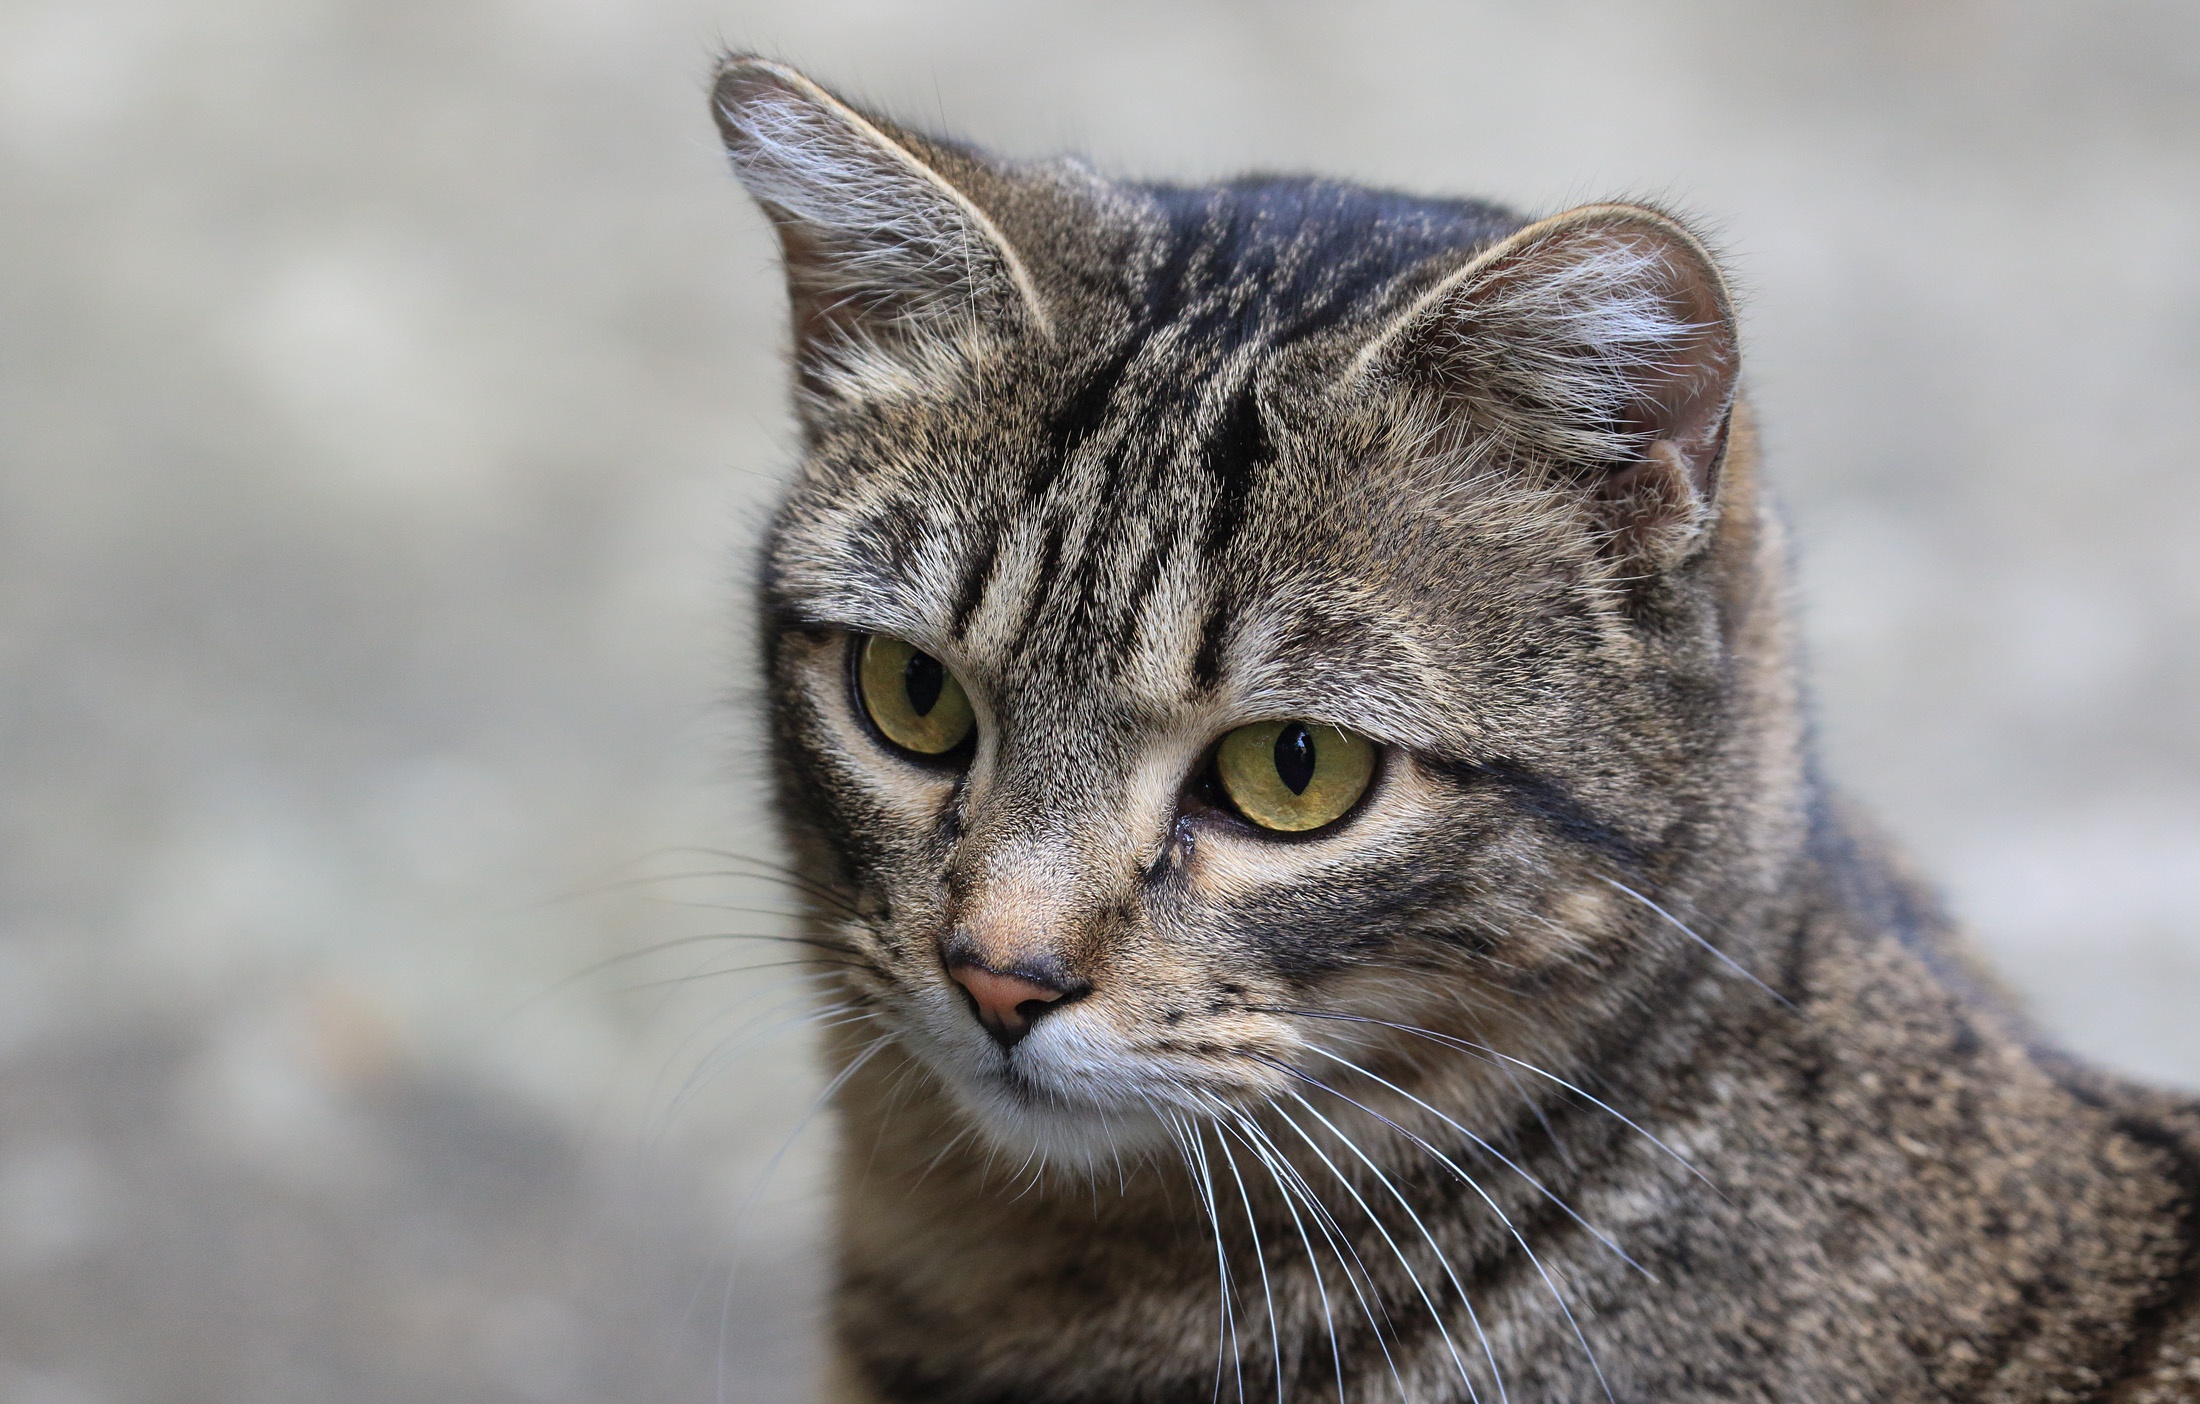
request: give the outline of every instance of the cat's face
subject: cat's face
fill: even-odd
[[[1009,174],[881,132],[781,71],[761,67],[719,94],[737,164],[780,219],[796,294],[809,455],[773,530],[765,578],[770,661],[786,808],[850,900],[821,917],[838,978],[995,1140],[1086,1164],[1186,1113],[1256,1105],[1352,1059],[1412,1054],[1402,1025],[1516,1050],[1556,1039],[1598,1000],[1622,998],[1640,868],[1691,822],[1693,752],[1718,726],[1712,621],[1664,578],[1685,575],[1704,530],[1733,373],[1723,300],[1687,238],[1643,212],[1608,212],[1513,233],[1495,213],[1297,183],[1191,193],[1109,189],[1068,168]],[[892,263],[912,239],[850,259],[883,201],[909,219],[961,220],[962,262]],[[839,211],[829,187],[789,187],[829,167],[865,176],[870,213]],[[995,194],[985,217],[941,168]]]

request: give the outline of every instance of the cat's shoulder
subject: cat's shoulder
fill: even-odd
[[[2043,1054],[2042,1059],[2053,1077],[2077,1098],[2102,1112],[2123,1136],[2152,1150],[2169,1168],[2181,1191],[2184,1262],[2170,1289],[2140,1319],[2122,1376],[2107,1397],[2114,1404],[2193,1404],[2200,1399],[2200,1097],[2133,1083],[2059,1054]]]
[[[2130,1342],[2096,1378],[2114,1404],[2200,1404],[2200,1096],[2133,1083],[2060,1051],[1989,968],[1925,881],[1865,817],[1833,795],[1820,795],[1811,846],[1819,955],[1803,993],[1825,1080],[1849,1079],[1856,1088],[1906,1088],[1915,1098],[1857,1095],[1849,1104],[1872,1111],[1865,1123],[1939,1147],[1948,1161],[1980,1174],[2014,1162],[2054,1206],[2003,1247],[2028,1253],[2078,1321],[2119,1332]],[[1969,1189],[1934,1195],[1913,1184],[1900,1190],[1918,1211],[1959,1223],[1980,1207]],[[2018,1358],[1984,1398],[2042,1398],[2030,1359]],[[1961,1108],[1954,1122],[1936,1122],[1933,1113]]]

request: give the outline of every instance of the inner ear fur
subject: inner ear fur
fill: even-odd
[[[780,243],[793,313],[797,357],[807,376],[848,360],[850,352],[919,350],[911,345],[964,330],[1012,324],[1045,333],[1049,320],[1023,261],[991,218],[927,158],[928,142],[861,112],[789,66],[751,55],[733,55],[720,64],[713,90],[713,110],[736,175],[772,220]]]
[[[1643,206],[1586,206],[1530,225],[1494,246],[1420,296],[1371,341],[1354,361],[1351,375],[1433,395],[1445,435],[1472,455],[1495,454],[1575,483],[1612,552],[1653,571],[1677,563],[1704,542],[1713,516],[1739,368],[1737,332],[1724,279],[1703,243],[1673,218]]]

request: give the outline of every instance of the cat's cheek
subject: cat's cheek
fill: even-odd
[[[1600,949],[1625,937],[1628,929],[1628,913],[1619,894],[1608,886],[1590,882],[1559,887],[1547,893],[1538,904],[1544,925],[1561,936],[1565,943],[1585,951]]]

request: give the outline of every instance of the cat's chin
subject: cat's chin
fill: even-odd
[[[1168,1153],[1173,1139],[1164,1113],[1142,1104],[1108,1105],[1071,1100],[1041,1092],[1003,1077],[975,1085],[958,1078],[949,1083],[952,1099],[988,1143],[1005,1161],[1080,1174],[1116,1174],[1125,1166],[1158,1153]]]

